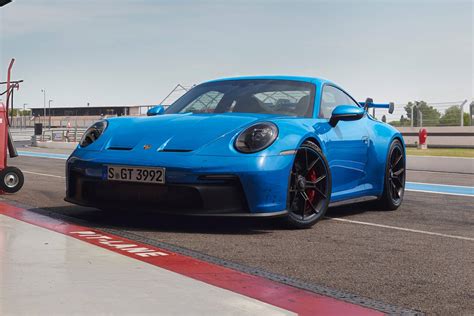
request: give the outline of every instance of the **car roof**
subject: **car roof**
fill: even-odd
[[[223,81],[234,80],[287,80],[294,81],[309,82],[315,84],[320,85],[328,83],[338,86],[336,84],[328,80],[323,78],[313,77],[295,76],[273,75],[265,75],[263,76],[247,76],[231,77],[212,80],[205,82],[206,83]]]

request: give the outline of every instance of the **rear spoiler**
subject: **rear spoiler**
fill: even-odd
[[[358,103],[366,109],[366,110],[370,108],[381,108],[388,109],[388,111],[391,115],[393,113],[394,109],[394,104],[395,103],[391,102],[387,104],[377,103],[373,103],[373,100],[370,98],[366,98],[368,99],[364,102],[360,102]]]

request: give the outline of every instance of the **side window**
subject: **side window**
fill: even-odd
[[[198,97],[179,112],[182,113],[190,113],[188,112],[197,113],[213,113],[223,96],[223,93],[216,91],[208,91]]]
[[[329,119],[331,116],[332,112],[336,106],[341,105],[349,105],[360,106],[356,102],[351,99],[346,93],[337,88],[332,86],[326,85],[323,89],[322,93],[320,110],[319,117]]]
[[[343,92],[346,97],[347,102],[344,104],[349,105],[353,105],[357,107],[360,107],[359,103],[355,102],[350,96]]]

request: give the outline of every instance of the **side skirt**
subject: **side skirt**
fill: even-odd
[[[350,204],[366,202],[376,200],[380,197],[374,196],[362,196],[364,197],[359,197],[341,201],[331,202],[329,205],[329,207],[335,207]]]

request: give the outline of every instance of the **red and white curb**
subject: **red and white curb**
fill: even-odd
[[[301,315],[384,315],[381,312],[364,307],[275,282],[264,278],[248,274],[155,247],[79,225],[69,223],[42,215],[4,203],[0,201],[0,214],[34,225],[81,240],[88,243],[150,264],[233,292],[238,293]]]

